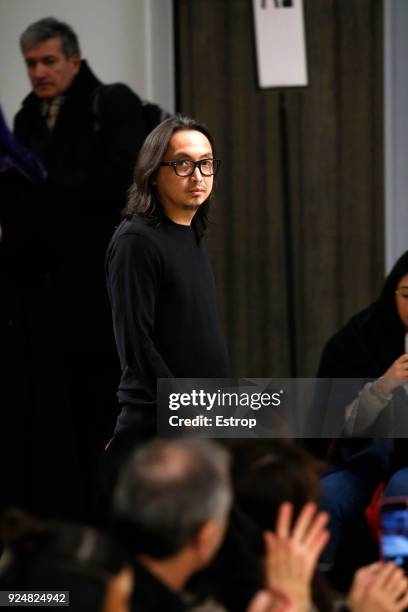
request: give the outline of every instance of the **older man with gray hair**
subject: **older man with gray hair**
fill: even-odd
[[[24,100],[15,120],[15,133],[19,141],[36,153],[47,171],[47,179],[38,212],[44,219],[35,243],[44,251],[43,300],[34,315],[42,326],[36,334],[38,359],[33,359],[34,385],[42,387],[33,391],[33,401],[38,403],[37,412],[42,415],[48,410],[49,416],[44,418],[44,430],[52,441],[60,433],[51,431],[56,405],[65,407],[65,414],[73,423],[82,484],[81,497],[84,501],[92,487],[99,455],[111,431],[116,414],[115,390],[118,373],[111,326],[111,314],[105,286],[104,267],[105,250],[126,200],[126,192],[132,181],[133,168],[140,147],[151,126],[146,125],[143,102],[127,85],[120,83],[104,85],[81,56],[80,41],[71,26],[53,17],[46,17],[29,25],[20,38],[20,45],[32,91]]]
[[[135,610],[146,612],[152,610],[181,611],[186,609],[182,594],[183,589],[189,578],[210,562],[222,542],[227,526],[232,497],[229,475],[229,456],[224,450],[210,441],[198,440],[163,440],[157,439],[136,450],[121,473],[114,495],[114,513],[118,533],[127,545],[135,561],[134,565],[136,585],[133,604]]]

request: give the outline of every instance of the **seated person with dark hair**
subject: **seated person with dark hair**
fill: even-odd
[[[281,574],[275,557],[284,554],[289,565],[291,554],[297,559],[298,569],[293,565],[297,577],[292,593],[295,597],[300,589],[311,589],[313,602],[316,609],[322,612],[338,609],[335,594],[329,589],[316,571],[318,557],[328,540],[328,531],[315,528],[320,522],[325,528],[328,518],[327,513],[318,513],[313,521],[319,499],[319,464],[304,451],[291,443],[277,440],[258,442],[241,442],[235,445],[234,461],[232,471],[236,503],[249,519],[253,520],[261,529],[270,531],[275,529],[276,534],[269,534],[270,558],[269,562],[272,580],[277,580]],[[408,603],[408,581],[401,570],[393,563],[382,564],[378,563],[361,568],[355,573],[352,587],[347,597],[347,610],[354,612],[394,612],[404,610]],[[275,548],[280,541],[282,548]]]
[[[10,591],[42,591],[69,592],[68,599],[64,599],[65,595],[59,595],[59,602],[69,601],[69,607],[77,612],[129,612],[129,601],[133,583],[133,577],[120,548],[108,537],[90,527],[64,522],[42,522],[18,511],[10,511],[4,516],[0,526],[0,535],[5,547],[0,566],[0,589]]]
[[[377,300],[354,316],[327,341],[321,356],[318,374],[324,385],[322,396],[323,413],[320,421],[329,421],[335,412],[343,430],[343,438],[334,441],[329,458],[330,469],[321,480],[322,496],[322,506],[329,512],[331,537],[330,542],[323,555],[323,563],[328,570],[342,561],[341,549],[346,534],[351,531],[353,539],[361,533],[365,525],[365,509],[369,504],[378,486],[383,482],[387,483],[384,492],[384,496],[408,495],[408,458],[406,450],[406,438],[408,434],[407,404],[408,358],[407,336],[408,330],[408,251],[397,260],[385,281]],[[350,567],[349,559],[345,559],[343,566]]]

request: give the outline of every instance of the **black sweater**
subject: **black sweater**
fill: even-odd
[[[202,242],[198,242],[191,227],[176,224],[166,217],[156,226],[149,225],[140,217],[134,216],[121,222],[111,241],[107,253],[107,279],[109,295],[112,307],[115,338],[121,363],[122,375],[118,391],[119,402],[145,408],[156,404],[156,378],[220,378],[228,376],[228,357],[221,329],[216,301],[215,283],[208,257]]]

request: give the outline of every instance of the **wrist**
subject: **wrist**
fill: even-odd
[[[309,612],[311,605],[311,592],[310,588],[300,589],[302,588],[297,588],[294,592],[294,597],[297,603],[297,610],[302,611]]]
[[[388,379],[381,377],[374,382],[371,387],[371,391],[382,401],[390,401],[392,398],[392,391],[394,387],[392,379]]]

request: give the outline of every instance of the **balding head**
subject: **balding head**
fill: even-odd
[[[226,522],[231,502],[231,491],[229,479],[229,462],[227,453],[211,442],[202,440],[156,440],[136,450],[121,473],[114,497],[114,513],[118,522],[126,525],[126,530],[132,534],[134,554],[146,554],[156,558],[164,558],[175,554],[188,544],[202,526],[210,521]]]

